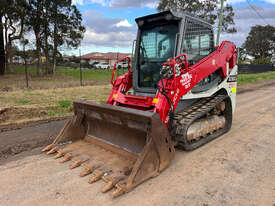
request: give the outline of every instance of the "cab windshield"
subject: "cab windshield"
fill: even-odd
[[[157,84],[160,79],[160,72],[161,64],[165,62],[169,58],[173,57],[175,48],[175,43],[176,35],[178,32],[178,23],[172,23],[164,25],[157,26],[142,30],[140,39],[139,48],[139,60],[137,65],[138,67],[138,86],[140,87],[155,88]]]

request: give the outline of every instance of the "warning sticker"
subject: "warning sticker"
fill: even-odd
[[[190,87],[191,85],[192,74],[186,73],[182,75],[181,74],[181,78],[180,82],[186,89]]]

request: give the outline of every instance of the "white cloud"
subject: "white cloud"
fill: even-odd
[[[85,44],[94,46],[117,47],[124,48],[131,47],[132,42],[135,38],[137,29],[136,25],[131,25],[127,19],[119,18],[110,18],[106,17],[101,13],[97,11],[90,11],[85,12],[83,16],[85,24],[87,31],[84,36],[84,40]],[[253,5],[254,8],[258,11],[265,20],[261,18],[248,6],[240,6],[234,9],[235,14],[234,18],[235,24],[238,33],[232,34],[223,33],[221,36],[221,40],[229,40],[234,42],[237,46],[241,46],[244,42],[252,26],[259,25],[266,25],[265,21],[266,22],[274,26],[275,26],[275,8],[267,8],[259,6]],[[121,6],[127,6],[134,5],[130,1],[120,0]],[[140,0],[138,5],[142,5]],[[123,4],[128,2],[130,4]],[[120,6],[117,3],[116,6]],[[114,2],[115,0],[111,0]],[[134,0],[134,2],[138,2]]]
[[[135,34],[131,32],[124,31],[118,32],[98,33],[88,28],[85,33],[83,42],[81,43],[86,46],[91,45],[93,45],[101,47],[109,47],[120,48],[131,47],[133,39],[135,38]]]
[[[117,9],[130,8],[140,8],[145,7],[152,8],[156,8],[159,2],[159,0],[110,0],[109,7]]]
[[[79,4],[79,5],[83,5],[83,0],[72,0],[72,4],[74,5]]]
[[[156,9],[159,3],[158,1],[152,1],[154,2],[149,2],[144,4],[145,7]]]
[[[275,0],[263,0],[268,3],[275,4]]]
[[[226,3],[231,4],[239,3],[242,2],[246,2],[246,0],[227,0]]]
[[[72,4],[77,5],[77,4],[82,6],[86,4],[94,3],[99,4],[103,6],[107,6],[111,8],[119,9],[128,8],[140,8],[144,7],[153,8],[157,8],[159,1],[160,0],[72,0]]]
[[[77,4],[83,6],[84,4],[88,4],[93,3],[99,4],[103,6],[107,6],[108,5],[108,1],[106,0],[72,0],[72,4],[76,5]]]
[[[132,25],[127,21],[129,20],[124,19],[126,20],[123,20],[119,22],[116,24],[114,25],[117,27],[131,27]]]
[[[84,13],[84,17],[86,29],[84,36],[83,44],[92,46],[101,47],[107,47],[122,48],[131,47],[132,42],[135,38],[137,29],[135,25],[130,24],[127,19],[115,18],[111,18],[105,17],[101,12],[89,10]]]
[[[89,3],[96,3],[101,5],[104,6],[108,5],[108,1],[106,0],[88,0]]]
[[[242,45],[245,41],[248,34],[252,26],[259,25],[263,25],[263,27],[267,23],[273,26],[275,26],[275,8],[267,8],[259,6],[253,5],[252,5],[264,19],[263,19],[257,15],[257,13],[248,6],[240,6],[234,9],[235,15],[234,19],[236,28],[237,28],[237,33],[233,34],[227,34],[225,33],[221,34],[221,40],[229,40],[235,43],[238,47]]]

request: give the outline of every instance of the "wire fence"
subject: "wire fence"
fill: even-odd
[[[275,66],[272,64],[264,64],[260,65],[250,64],[239,64],[238,67],[238,73],[241,74],[252,74],[268,72],[275,71]]]
[[[101,85],[110,85],[110,81],[113,73],[113,68],[103,69],[92,67],[86,64],[74,63],[70,65],[68,64],[59,64],[56,69],[56,75],[46,74],[46,70],[45,65],[42,65],[42,69],[43,75],[39,76],[38,77],[37,72],[36,65],[24,64],[9,64],[8,67],[10,68],[4,77],[1,77],[0,86],[0,91],[9,91],[15,89],[40,89],[61,88],[82,86]],[[246,64],[248,65],[240,64],[238,67],[239,74],[255,74],[259,73],[275,71],[275,67],[271,64],[260,65]],[[128,71],[126,67],[116,68],[115,77],[120,76]]]
[[[9,63],[7,67],[8,68],[5,74],[0,81],[0,91],[9,91],[19,89],[42,89],[61,88],[82,86],[101,85],[110,85],[110,81],[113,73],[113,67],[105,68],[107,69],[92,67],[88,64],[82,63],[63,64],[59,64],[56,68],[56,75],[48,74],[46,68],[44,64],[42,64],[42,75],[38,75],[37,70],[36,64],[28,64],[20,63],[14,64]],[[129,70],[125,67],[120,66],[116,68],[115,77],[117,77],[127,72]],[[47,66],[52,67],[52,64]]]

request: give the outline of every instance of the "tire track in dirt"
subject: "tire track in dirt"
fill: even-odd
[[[33,149],[45,145],[50,144],[64,125],[67,120],[63,120],[59,121],[54,121],[29,127],[25,127],[19,130],[13,130],[0,133],[0,142],[1,140],[0,149],[0,164],[1,166],[1,161],[12,155],[18,154],[24,151],[32,150]]]

